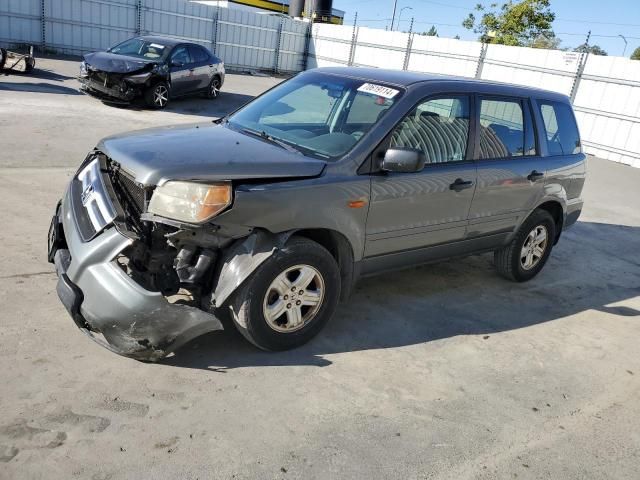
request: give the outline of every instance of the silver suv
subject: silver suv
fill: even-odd
[[[447,258],[493,251],[498,273],[514,281],[528,281],[540,272],[564,229],[576,222],[581,212],[586,165],[572,108],[566,96],[541,90],[487,82],[376,69],[328,68],[306,71],[267,92],[234,113],[211,123],[150,130],[106,138],[85,158],[56,209],[49,233],[49,257],[59,276],[57,293],[79,328],[112,351],[139,359],[155,361],[200,334],[222,328],[221,319],[229,318],[248,340],[267,351],[298,347],[318,333],[333,314],[339,299],[347,299],[356,281],[363,276]]]

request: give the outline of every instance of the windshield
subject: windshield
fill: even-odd
[[[231,116],[227,122],[230,127],[242,131],[260,134],[265,138],[287,143],[307,155],[325,159],[337,159],[354,147],[363,136],[384,114],[393,104],[400,95],[400,90],[371,82],[319,73],[311,73],[295,77],[261,96]]]
[[[153,60],[163,58],[169,49],[164,45],[139,38],[132,38],[134,39],[127,40],[115,46],[108,50],[111,53]]]

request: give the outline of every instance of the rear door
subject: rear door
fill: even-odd
[[[475,189],[476,177],[476,167],[472,159],[470,131],[471,96],[455,94],[428,98],[419,103],[391,132],[387,145],[391,147],[404,147],[422,150],[425,154],[427,163],[423,171],[412,173],[382,172],[372,175],[370,208],[366,226],[365,256],[372,257],[397,252],[408,251],[465,239],[469,210]]]
[[[194,89],[199,90],[203,90],[208,87],[210,79],[210,70],[212,70],[209,65],[212,61],[208,52],[202,47],[198,45],[189,45],[189,50],[192,61],[193,74],[194,78]]]
[[[546,174],[545,185],[547,189],[555,193],[564,192],[568,203],[579,199],[585,180],[585,156],[582,152],[579,134],[575,118],[570,104],[558,101],[536,100],[534,114],[539,115],[542,132],[540,136],[542,143],[541,147],[546,147]]]
[[[476,116],[478,124],[478,142],[476,146],[478,173],[477,187],[469,216],[469,238],[478,238],[490,235],[496,235],[496,242],[500,243],[505,235],[513,230],[523,216],[528,214],[538,203],[543,194],[545,167],[536,144],[535,128],[529,99],[512,97],[478,96]]]
[[[194,77],[193,62],[187,45],[178,45],[173,50],[170,57],[171,91],[172,96],[179,96],[184,94],[193,89],[197,83]]]

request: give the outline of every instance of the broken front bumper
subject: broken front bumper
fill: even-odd
[[[205,333],[223,329],[222,325],[216,317],[200,309],[186,305],[169,303],[161,293],[146,290],[127,275],[115,261],[116,257],[134,241],[123,235],[111,226],[89,241],[83,241],[79,233],[71,203],[71,190],[67,191],[53,218],[49,236],[49,257],[55,264],[58,277],[57,292],[60,299],[80,329],[94,340],[115,353],[141,360],[153,361],[158,360],[190,340]]]
[[[104,100],[121,103],[129,103],[138,95],[139,91],[134,87],[121,82],[108,87],[106,83],[87,77],[79,76],[78,80],[81,84],[81,90],[91,95]]]

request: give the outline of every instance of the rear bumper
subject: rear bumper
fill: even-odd
[[[579,217],[580,217],[584,202],[580,199],[573,199],[567,202],[566,211],[566,215],[565,220],[563,225],[563,229],[568,228],[577,222]]]
[[[192,306],[169,303],[161,293],[146,290],[127,275],[115,261],[116,257],[133,242],[111,226],[89,242],[83,242],[76,228],[75,221],[67,193],[54,217],[54,222],[59,221],[64,239],[52,247],[51,253],[58,277],[56,290],[61,301],[78,327],[86,334],[101,345],[118,354],[146,361],[158,360],[190,340],[205,333],[224,328],[215,316]]]

